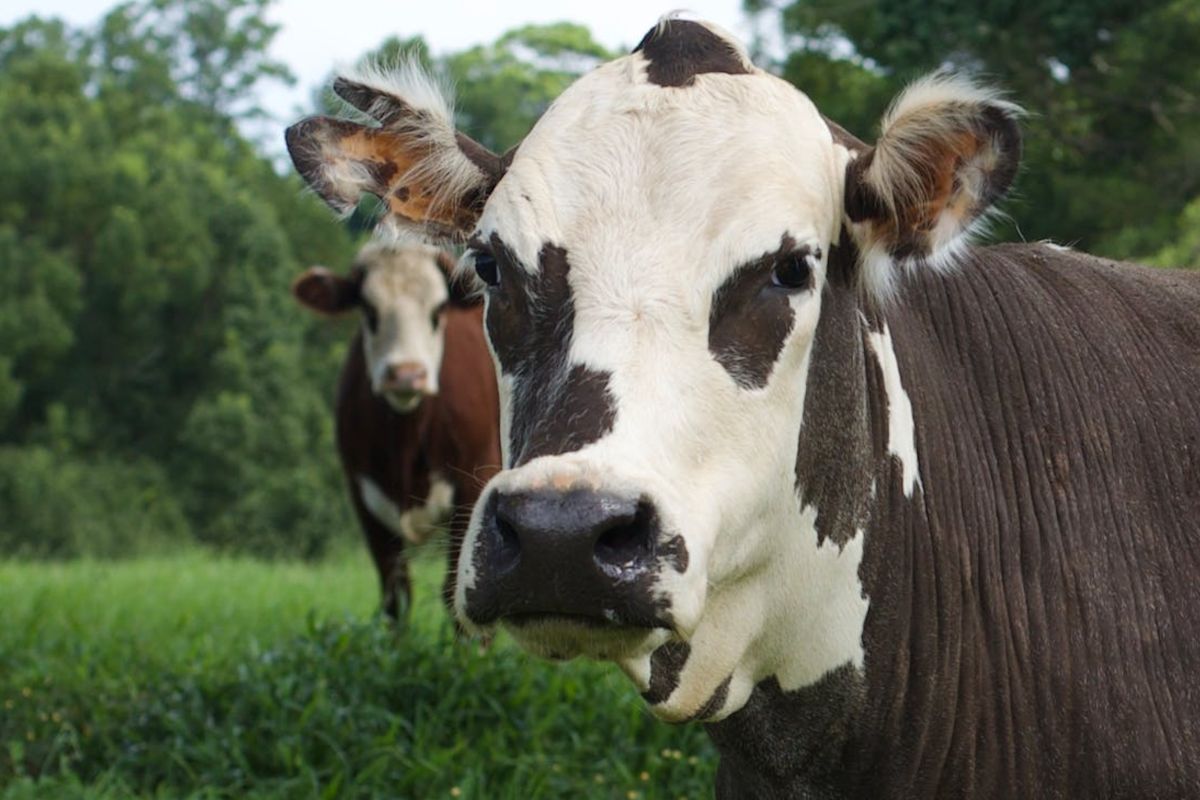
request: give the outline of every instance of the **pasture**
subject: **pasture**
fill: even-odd
[[[710,794],[716,759],[700,726],[669,727],[651,719],[629,682],[611,668],[587,663],[548,664],[524,656],[503,638],[484,653],[476,643],[455,642],[448,618],[436,599],[443,561],[428,551],[414,561],[415,599],[410,624],[395,632],[373,613],[378,594],[367,555],[356,551],[310,565],[219,558],[197,554],[118,562],[0,563],[0,798],[265,798],[269,797],[520,798],[698,798]]]

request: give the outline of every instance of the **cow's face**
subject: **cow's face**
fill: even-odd
[[[424,397],[436,395],[444,343],[442,321],[450,296],[444,257],[438,249],[423,245],[393,245],[376,242],[362,248],[348,277],[339,276],[318,267],[310,268],[293,283],[293,293],[307,307],[328,315],[358,310],[362,319],[362,339],[367,369],[373,391],[401,414],[413,411]]]
[[[703,24],[674,22],[650,32],[633,55],[592,71],[557,100],[509,160],[494,157],[454,131],[422,82],[380,83],[373,77],[334,84],[342,97],[382,122],[382,128],[348,128],[340,120],[308,120],[288,131],[293,158],[307,179],[332,205],[346,207],[364,189],[385,198],[396,221],[469,238],[468,261],[486,288],[486,327],[499,377],[505,470],[490,483],[476,508],[459,563],[457,610],[468,626],[505,626],[526,649],[554,659],[582,655],[616,661],[636,681],[657,714],[668,719],[718,719],[742,706],[756,682],[774,676],[785,690],[810,684],[835,667],[863,664],[862,633],[867,604],[857,575],[864,539],[857,530],[835,541],[816,534],[818,508],[802,503],[797,443],[828,431],[802,429],[818,325],[834,291],[882,298],[899,263],[926,264],[944,254],[1005,186],[1015,165],[1010,108],[964,83],[927,81],[896,106],[875,149],[836,134],[802,93],[750,65],[742,49]],[[861,276],[835,290],[829,282],[829,254],[835,245],[861,250]],[[431,156],[417,152],[431,141],[448,143]]]
[[[808,357],[820,309],[826,254],[839,227],[843,170],[828,127],[806,97],[771,75],[715,74],[690,90],[667,93],[645,78],[641,55],[586,75],[560,98],[527,137],[487,204],[472,238],[472,257],[487,290],[486,329],[497,361],[506,467],[482,499],[460,563],[459,609],[477,626],[502,622],[529,649],[550,657],[590,656],[617,659],[633,673],[646,672],[652,649],[675,637],[692,642],[705,623],[736,626],[745,591],[722,591],[755,582],[794,537],[800,519],[793,479]],[[734,655],[712,653],[716,668],[733,672]]]

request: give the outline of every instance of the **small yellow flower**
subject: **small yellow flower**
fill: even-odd
[[[660,754],[662,758],[666,759],[672,757],[672,750],[668,749],[663,749]]]
[[[451,788],[450,793],[452,797],[460,797],[462,793],[460,787],[456,786]]]
[[[678,761],[683,759],[683,755],[682,751],[678,750],[673,750],[673,758]]]
[[[646,771],[642,771],[639,776],[641,781],[646,782],[650,780],[650,774]]]
[[[63,718],[61,714],[57,712],[53,712],[51,719],[56,723],[61,723]]]
[[[31,696],[32,692],[31,687],[23,687],[21,691],[22,696],[27,698]]]
[[[6,710],[11,710],[14,705],[13,700],[9,699],[5,701],[4,706]]]
[[[630,800],[637,800],[641,797],[640,793],[634,790],[629,790],[625,796]]]
[[[593,779],[596,784],[603,784],[605,780],[603,774],[595,774]]]
[[[688,764],[693,766],[698,764],[699,760],[697,756],[692,756],[688,758]]]

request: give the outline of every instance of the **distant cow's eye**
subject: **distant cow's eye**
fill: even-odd
[[[807,289],[811,287],[813,262],[819,257],[819,253],[815,254],[808,250],[804,249],[780,257],[774,267],[772,274],[772,284],[782,288],[796,290]]]
[[[370,331],[374,333],[378,331],[378,327],[379,321],[377,312],[370,302],[365,299],[361,301],[361,307],[365,323]]]
[[[489,253],[480,251],[475,253],[475,269],[477,274],[482,281],[490,287],[495,287],[499,285],[499,273],[497,261],[494,256]]]

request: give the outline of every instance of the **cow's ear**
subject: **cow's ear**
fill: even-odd
[[[374,70],[335,79],[333,90],[344,100],[379,124],[362,124],[324,116],[305,119],[289,128],[285,134],[289,153],[302,178],[334,209],[343,215],[352,212],[365,192],[383,200],[384,220],[434,239],[460,239],[473,228],[489,195],[503,174],[503,159],[455,129],[449,100],[439,84],[415,64],[408,64],[390,73]]]
[[[937,266],[952,262],[956,251],[1009,188],[1017,172],[1021,153],[1020,108],[968,79],[944,74],[936,74],[913,84],[898,97],[884,118],[879,142],[849,162],[846,173],[845,210],[851,232],[862,254],[863,278],[874,293],[887,295],[899,266],[927,264]]]
[[[340,276],[321,266],[314,266],[307,269],[294,280],[291,287],[292,294],[300,304],[313,311],[328,316],[333,316],[351,311],[359,305],[361,294],[361,279],[357,275],[349,277]]]
[[[467,307],[479,304],[483,296],[469,274],[457,270],[457,261],[451,254],[443,250],[439,250],[436,256],[436,262],[447,283],[450,304],[459,307]]]

